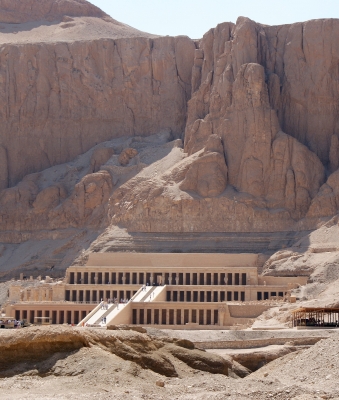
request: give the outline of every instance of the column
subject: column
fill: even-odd
[[[185,310],[183,309],[181,309],[181,325],[184,325],[184,318]]]
[[[152,272],[150,275],[150,283],[149,283],[151,287],[153,285],[154,281],[154,275]]]
[[[60,324],[60,310],[57,310],[56,313],[56,324]]]
[[[206,325],[207,323],[207,310],[203,310],[203,325]]]
[[[211,325],[215,325],[214,314],[214,310],[211,310]]]
[[[80,272],[81,276],[81,279],[80,280],[82,285],[84,282],[84,272],[82,271]]]
[[[154,314],[155,310],[153,309],[151,309],[151,324],[154,325]]]
[[[162,285],[163,285],[167,284],[165,282],[165,274],[163,271],[162,276]]]
[[[207,283],[207,273],[204,273],[204,285],[208,284]]]
[[[137,309],[136,312],[136,318],[137,316],[136,320],[136,324],[139,325],[140,323],[140,309]]]
[[[169,285],[172,285],[172,273],[169,273]]]
[[[166,309],[166,325],[169,325],[169,309]]]
[[[74,310],[71,310],[71,324],[74,324]]]
[[[184,294],[184,302],[187,302],[187,292],[185,289]]]
[[[190,285],[193,285],[193,273],[190,273]]]
[[[123,272],[122,280],[122,284],[124,285],[126,281],[126,274],[127,273]]]
[[[171,291],[169,291],[169,301],[172,301],[173,297],[173,292]]]
[[[192,323],[192,309],[189,309],[189,315],[188,322],[191,323]]]
[[[95,275],[94,280],[96,286],[98,283],[98,274],[99,273],[95,272]]]

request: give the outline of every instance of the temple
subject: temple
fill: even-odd
[[[92,253],[85,266],[72,266],[67,269],[66,276],[63,281],[49,283],[45,281],[37,286],[26,288],[19,284],[11,287],[6,313],[18,319],[26,319],[32,323],[38,319],[46,319],[53,324],[75,324],[91,326],[106,326],[120,324],[139,324],[182,329],[221,329],[231,325],[246,326],[263,312],[278,303],[289,299],[291,290],[307,283],[307,277],[275,277],[258,275],[259,258],[257,254],[137,253]]]

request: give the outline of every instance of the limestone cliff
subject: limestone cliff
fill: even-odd
[[[110,20],[101,20],[106,15],[86,1],[13,1],[9,2],[2,0],[1,5],[0,21],[10,21],[9,14],[18,18],[15,35],[8,24],[3,24],[0,33],[1,50],[0,57],[0,117],[2,127],[0,141],[1,154],[5,153],[6,157],[0,157],[0,189],[12,186],[29,173],[38,172],[48,167],[69,161],[99,143],[119,136],[150,135],[165,130],[172,131],[174,135],[181,136],[185,129],[186,107],[191,91],[191,76],[195,47],[195,43],[187,37],[153,37]],[[27,26],[20,22],[46,18],[63,20],[50,25],[42,22],[19,40],[18,36],[27,30]],[[33,36],[42,26],[45,30],[37,37]],[[98,38],[93,32],[101,31],[102,37]],[[51,29],[53,36],[45,43]],[[12,43],[8,41],[11,36],[15,37]],[[70,17],[73,22],[67,22]],[[79,30],[83,35],[78,36]]]
[[[0,117],[2,121],[0,140],[0,191],[0,237],[4,264],[33,268],[35,260],[50,259],[63,267],[92,244],[91,251],[113,250],[133,235],[139,234],[139,251],[149,246],[147,235],[188,235],[174,250],[189,250],[193,235],[223,233],[259,234],[264,235],[262,250],[272,249],[269,235],[314,229],[338,212],[339,122],[337,110],[339,99],[339,20],[320,20],[276,27],[264,26],[241,16],[236,23],[223,23],[206,33],[199,42],[185,37],[157,37],[136,30],[111,19],[84,1],[44,0],[41,8],[32,0],[30,13],[22,2],[3,2],[0,31]],[[48,251],[42,250],[37,243],[43,239],[48,240]],[[18,18],[17,32],[8,22],[14,16]],[[18,255],[27,241],[25,263]],[[24,33],[28,26],[32,28],[25,40]]]

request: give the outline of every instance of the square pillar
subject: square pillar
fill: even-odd
[[[192,323],[192,309],[189,309],[189,315],[188,322],[191,323]]]
[[[203,325],[206,325],[207,323],[207,310],[203,310]]]
[[[136,312],[136,316],[137,316],[136,320],[136,324],[139,325],[140,323],[140,309],[137,309]]]
[[[151,324],[154,325],[154,314],[155,310],[153,309],[151,309]]]
[[[166,309],[166,325],[169,325],[169,309]]]

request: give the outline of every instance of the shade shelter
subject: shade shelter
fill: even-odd
[[[329,308],[324,307],[320,308],[314,307],[304,307],[292,311],[292,315],[293,327],[308,327],[329,328],[333,328],[338,327],[339,319],[339,308]]]

